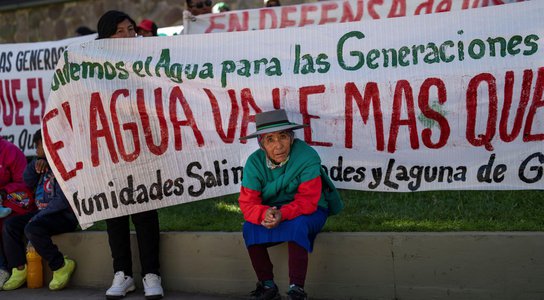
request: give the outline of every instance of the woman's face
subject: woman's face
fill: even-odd
[[[135,37],[136,35],[135,29],[133,24],[127,19],[126,19],[119,23],[118,22],[116,33],[109,38],[126,38]]]
[[[293,140],[288,132],[284,131],[279,131],[281,132],[276,132],[264,134],[261,143],[269,159],[276,163],[281,163],[285,161],[289,155],[291,147]]]

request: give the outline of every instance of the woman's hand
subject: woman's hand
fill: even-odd
[[[48,164],[46,159],[38,159],[35,164],[35,169],[38,174],[40,174],[45,173],[48,169]]]
[[[265,228],[270,229],[277,227],[280,223],[282,219],[282,215],[280,210],[279,210],[275,207],[271,207],[266,211],[264,220],[261,223]]]

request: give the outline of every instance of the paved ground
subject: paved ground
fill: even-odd
[[[86,300],[105,299],[105,290],[101,289],[81,288],[69,287],[62,291],[52,292],[45,287],[40,289],[33,289],[23,288],[13,291],[0,291],[0,299],[4,300],[26,300],[43,299],[66,300],[75,300],[82,299]],[[166,291],[164,299],[211,300],[218,300],[222,299],[235,300],[240,300],[246,298],[239,298],[213,295],[191,294],[180,292],[172,292]],[[142,290],[137,290],[134,292],[130,293],[123,299],[132,300],[139,299],[144,300],[145,298]]]

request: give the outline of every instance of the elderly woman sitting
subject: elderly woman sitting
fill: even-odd
[[[328,216],[339,212],[343,205],[336,189],[321,167],[321,159],[315,150],[302,141],[294,137],[294,130],[306,126],[290,123],[284,110],[274,110],[256,115],[257,132],[240,139],[258,138],[260,149],[251,154],[246,163],[239,199],[240,207],[246,221],[243,226],[243,234],[250,258],[258,279],[257,288],[251,293],[252,299],[282,299],[274,282],[273,267],[269,257],[267,248],[283,242],[288,242],[290,288],[288,292],[288,299],[306,299],[307,295],[304,288],[308,262],[308,252],[312,252],[314,239],[324,225]]]

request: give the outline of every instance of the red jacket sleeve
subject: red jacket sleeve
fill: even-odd
[[[305,215],[314,213],[317,209],[317,205],[320,199],[322,190],[322,185],[321,178],[322,177],[318,176],[311,180],[304,182],[300,184],[292,202],[282,206],[280,210],[282,214],[282,220],[288,220],[293,219],[301,215]]]
[[[246,221],[259,225],[261,225],[262,220],[264,219],[265,213],[270,206],[262,205],[261,192],[250,189],[243,186],[241,188],[239,199],[239,205],[242,212]]]

